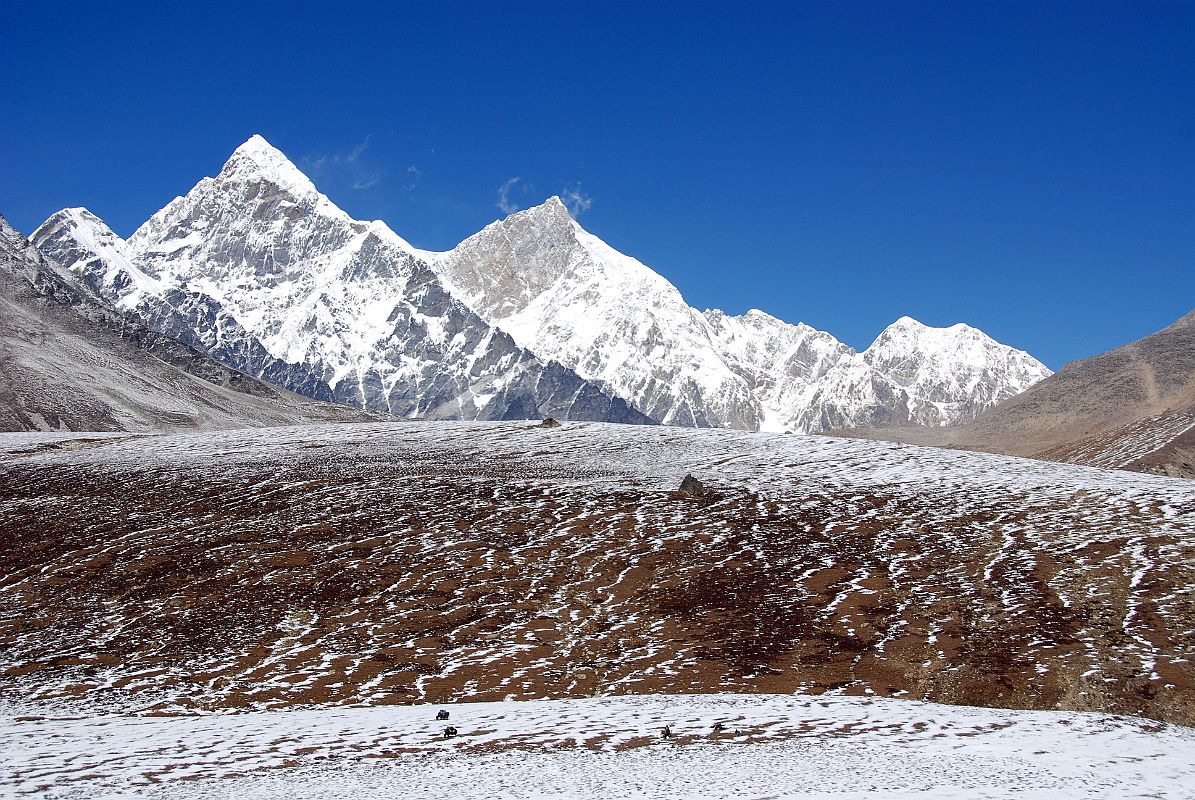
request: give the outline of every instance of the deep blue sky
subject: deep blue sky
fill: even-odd
[[[1195,3],[752,3],[563,3],[338,5],[294,2],[253,5],[7,2],[0,64],[5,103],[0,131],[0,211],[26,234],[60,206],[86,205],[126,236],[158,208],[218,168],[236,145],[258,131],[297,162],[333,200],[357,218],[380,218],[417,246],[443,250],[499,216],[498,189],[514,176],[507,200],[523,207],[570,189],[589,199],[581,224],[671,279],[694,306],[741,312],[755,306],[793,322],[804,320],[860,348],[903,313],[937,325],[966,321],[1056,367],[1147,334],[1195,307]]]

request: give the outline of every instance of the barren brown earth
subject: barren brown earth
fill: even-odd
[[[846,439],[575,423],[547,429],[528,423],[367,423],[150,436],[11,434],[0,437],[0,697],[75,698],[122,708],[177,710],[513,699],[667,692],[834,692],[1015,708],[1102,710],[1195,724],[1195,488],[1187,481],[993,455]],[[709,494],[694,498],[675,491],[686,472],[703,482]]]

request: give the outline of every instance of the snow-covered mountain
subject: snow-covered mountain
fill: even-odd
[[[157,329],[204,348],[233,367],[306,395],[399,414],[472,419],[537,418],[544,415],[626,422],[651,421],[562,366],[536,357],[452,297],[422,255],[380,222],[357,222],[334,205],[280,152],[256,135],[238,149],[215,178],[206,178],[152,217],[126,243],[84,209],[57,213],[33,234],[38,248],[79,275],[112,302],[138,313]]]
[[[962,324],[936,330],[905,317],[892,324],[862,355],[828,334],[802,324],[792,325],[756,310],[734,317],[713,309],[703,314],[688,306],[675,286],[640,262],[611,248],[573,220],[558,198],[496,222],[434,259],[450,286],[482,317],[510,333],[520,345],[572,368],[584,378],[597,381],[661,423],[820,432],[831,428],[899,424],[951,425],[966,420],[1051,373],[1041,362]]]
[[[435,257],[435,263],[465,302],[482,317],[510,333],[518,344],[577,371],[582,377],[599,382],[649,416],[665,424],[706,427],[758,428],[763,419],[760,402],[718,351],[703,315],[686,304],[675,286],[643,264],[614,250],[574,222],[559,198],[553,197],[543,204],[491,224],[450,251]]]
[[[76,276],[61,269],[0,217],[0,431],[51,430],[148,432],[188,428],[233,428],[318,421],[375,419],[379,417],[339,405],[317,403],[246,376],[211,357],[208,353],[150,329],[135,314],[113,307]]]
[[[236,368],[312,397],[412,415],[486,419],[544,415],[612,421],[654,421],[674,425],[798,431],[890,424],[956,424],[1051,373],[1028,354],[1005,346],[964,325],[934,330],[905,317],[885,331],[867,351],[859,354],[829,334],[753,311],[739,317],[691,308],[668,280],[584,230],[556,198],[492,224],[444,254],[417,250],[381,222],[358,222],[336,207],[283,154],[255,135],[235,152],[216,177],[202,179],[186,196],[176,198],[124,242],[85,209],[69,209],[52,216],[32,237],[43,252],[68,267],[108,300],[142,316],[156,329],[207,351]]]

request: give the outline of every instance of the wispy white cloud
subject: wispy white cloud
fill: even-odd
[[[571,216],[575,219],[592,207],[592,198],[582,190],[581,185],[578,183],[570,187],[567,187],[560,192],[560,197]]]
[[[372,134],[369,134],[359,143],[347,152],[328,153],[313,157],[304,157],[301,162],[305,172],[314,178],[325,177],[349,181],[354,190],[366,190],[378,184],[385,175],[384,170],[372,169],[361,159],[371,145]]]
[[[521,176],[514,176],[502,183],[498,190],[498,199],[497,206],[504,214],[511,214],[520,210],[520,206],[510,200],[510,192],[521,180]]]
[[[404,186],[405,191],[413,191],[422,179],[424,173],[416,165],[411,165],[407,167],[406,173],[407,181]]]
[[[350,153],[343,159],[348,163],[354,163],[359,160],[362,155],[368,148],[373,134],[367,134],[364,140],[350,151]]]

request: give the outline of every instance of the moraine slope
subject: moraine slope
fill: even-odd
[[[827,692],[1006,707],[1133,713],[1186,724],[1195,723],[1195,491],[1184,481],[1001,456],[821,437],[575,423],[552,429],[521,423],[415,423],[289,428],[119,440],[95,437],[81,450],[65,434],[0,437],[0,524],[10,535],[0,563],[0,690],[7,697],[102,699],[123,708],[175,710],[513,699],[666,692]],[[687,472],[704,481],[711,494],[694,498],[673,491]]]
[[[989,449],[1076,463],[1144,470],[1181,477],[1195,477],[1195,450],[1192,446],[1195,427],[1195,310],[1158,332],[1100,355],[1068,364],[1063,370],[948,435],[951,445]]]

